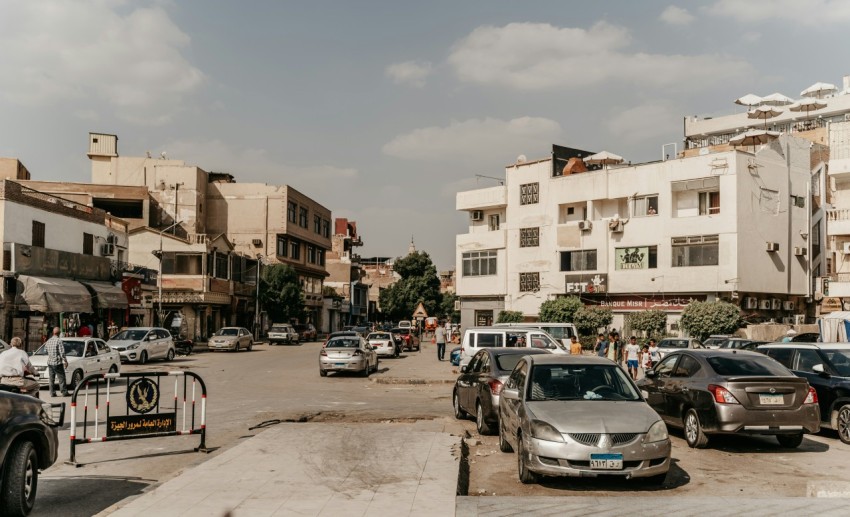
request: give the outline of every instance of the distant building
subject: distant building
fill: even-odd
[[[334,230],[331,249],[327,256],[326,266],[329,275],[324,284],[333,289],[335,294],[326,294],[324,308],[326,316],[323,320],[325,324],[320,330],[324,332],[333,332],[347,325],[358,325],[369,321],[370,308],[368,295],[369,285],[365,280],[366,274],[362,267],[360,257],[354,252],[355,248],[362,246],[363,242],[358,232],[356,222],[343,218],[337,218],[334,222]]]

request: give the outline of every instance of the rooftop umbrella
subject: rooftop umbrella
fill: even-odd
[[[611,153],[607,151],[602,151],[586,157],[583,161],[588,164],[600,164],[605,165],[622,163],[624,160],[624,158],[615,154]]]
[[[806,97],[811,97],[820,98],[824,95],[836,92],[837,90],[836,86],[829,83],[818,82],[802,91],[799,95]]]
[[[753,146],[753,152],[755,152],[755,146],[758,145],[764,144],[778,137],[780,133],[776,131],[772,131],[757,129],[753,130],[750,130],[730,138],[729,143],[735,146]]]
[[[789,110],[797,112],[805,111],[807,118],[810,111],[815,111],[823,108],[827,106],[826,102],[816,98],[806,98],[796,102],[788,107]]]
[[[764,129],[766,129],[766,125],[767,119],[773,118],[781,114],[782,110],[777,109],[771,106],[759,106],[752,109],[747,112],[748,118],[753,119],[757,119],[764,120]]]
[[[734,103],[745,106],[756,106],[762,104],[762,98],[753,94],[747,94],[735,100]]]
[[[776,92],[766,96],[762,97],[762,104],[770,105],[775,106],[782,106],[794,103],[794,100],[780,93]]]

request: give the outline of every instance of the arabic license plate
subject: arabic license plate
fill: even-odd
[[[334,363],[334,366],[338,366],[339,367],[344,366],[347,364],[345,363]]]
[[[782,394],[759,394],[759,401],[761,405],[784,405],[784,398]]]
[[[590,454],[590,465],[591,469],[606,470],[621,470],[623,467],[623,454]]]

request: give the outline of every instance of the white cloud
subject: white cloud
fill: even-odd
[[[660,19],[665,22],[672,25],[687,25],[694,21],[695,17],[686,9],[674,5],[670,5],[660,14]]]
[[[391,77],[396,84],[408,84],[417,87],[423,87],[425,84],[425,80],[430,74],[432,70],[432,64],[429,62],[406,61],[406,62],[395,63],[388,66],[385,71],[386,76]]]
[[[681,112],[663,101],[651,102],[613,114],[606,123],[608,130],[619,139],[625,142],[632,143],[649,141],[650,142],[657,142],[659,138],[668,135],[671,129],[681,125]]]
[[[384,154],[399,158],[415,160],[440,161],[459,159],[475,159],[507,153],[506,157],[528,152],[559,140],[564,136],[562,126],[557,122],[549,119],[536,117],[522,117],[506,121],[494,118],[474,119],[463,121],[454,121],[443,127],[434,126],[416,129],[407,134],[399,135],[383,146],[382,150]]]
[[[91,0],[72,2],[61,0],[46,0],[37,2],[4,2],[0,8],[0,48],[5,49],[0,56],[0,98],[26,105],[75,102],[85,104],[82,109],[108,109],[123,119],[141,123],[155,124],[168,121],[187,96],[203,83],[204,75],[181,54],[181,50],[189,45],[190,39],[171,19],[161,6],[138,7],[120,0]]]
[[[779,20],[801,25],[812,26],[839,24],[845,24],[850,22],[850,3],[845,0],[808,0],[804,2],[797,0],[718,0],[712,5],[707,7],[706,11],[712,14],[728,17],[743,23],[759,22],[770,20]]]
[[[749,31],[742,34],[742,38],[745,42],[750,43],[754,43],[759,41],[762,37],[761,33],[753,31]]]
[[[590,28],[562,28],[540,23],[512,23],[503,27],[483,26],[477,28],[455,45],[448,59],[460,79],[466,82],[494,84],[520,90],[533,91],[579,88],[613,81],[649,87],[665,87],[690,90],[709,88],[734,78],[747,76],[752,67],[740,58],[707,54],[697,55],[652,54],[630,51],[631,37],[627,29],[600,21]]]

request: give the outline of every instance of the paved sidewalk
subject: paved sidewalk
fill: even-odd
[[[174,478],[111,513],[116,516],[152,515],[218,517],[231,510],[233,516],[294,515],[330,516],[349,515],[398,516],[454,515],[459,461],[460,438],[443,432],[424,431],[416,424],[375,424],[289,423],[275,426],[214,458]]]

